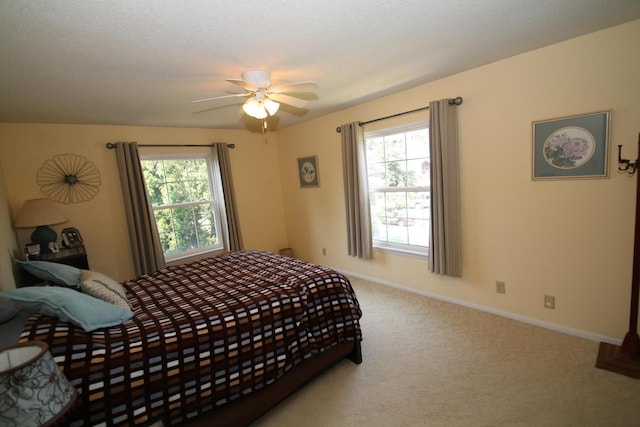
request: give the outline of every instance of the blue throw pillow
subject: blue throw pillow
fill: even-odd
[[[8,300],[4,301],[0,301],[0,324],[6,323],[12,319],[22,310],[22,306],[12,300]]]
[[[71,289],[53,286],[35,286],[0,292],[0,296],[18,301],[28,310],[40,314],[56,317],[63,321],[69,322],[84,329],[85,331],[90,332],[96,329],[118,325],[128,320],[133,316],[133,312],[123,307],[112,304]]]
[[[75,267],[58,263],[43,261],[27,261],[15,260],[19,265],[34,276],[52,283],[74,287],[79,287],[81,282],[80,278],[81,270]]]

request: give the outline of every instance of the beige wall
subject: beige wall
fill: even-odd
[[[275,251],[288,243],[285,229],[276,135],[268,134],[268,142],[263,135],[242,131],[199,129],[156,128],[119,126],[51,125],[43,124],[0,124],[0,165],[4,171],[9,211],[13,220],[26,199],[44,197],[36,183],[36,173],[45,161],[57,154],[72,153],[83,156],[95,164],[101,175],[102,184],[98,195],[88,202],[56,205],[69,217],[69,222],[51,227],[59,231],[64,227],[73,226],[79,229],[85,242],[91,268],[108,274],[119,280],[133,278],[133,270],[114,151],[104,148],[107,142],[136,141],[140,144],[208,144],[222,141],[237,144],[230,154],[238,202],[238,209],[245,247]],[[11,240],[16,241],[12,231],[0,221],[5,247],[11,248]],[[27,242],[32,230],[18,230],[18,239],[21,245]],[[0,206],[6,211],[5,205],[0,197]],[[152,152],[153,148],[145,148],[140,151]]]
[[[276,251],[290,245],[296,256],[358,274],[469,304],[607,338],[621,339],[627,329],[632,259],[636,179],[616,173],[616,146],[622,143],[625,156],[635,159],[640,117],[640,51],[640,20],[501,61],[295,126],[270,134],[266,143],[262,135],[241,131],[107,126],[0,124],[0,168],[4,170],[6,196],[0,179],[0,232],[5,248],[16,248],[14,233],[4,215],[5,198],[11,220],[26,199],[42,196],[35,182],[36,169],[55,154],[73,153],[85,156],[99,168],[103,182],[99,193],[91,202],[59,206],[71,219],[55,229],[72,226],[79,228],[87,244],[91,267],[124,281],[133,275],[113,152],[103,148],[106,142],[135,140],[142,144],[233,142],[237,147],[231,155],[245,247]],[[459,111],[463,246],[463,278],[455,279],[428,274],[425,260],[377,252],[373,262],[348,258],[346,249],[340,142],[335,126],[352,121],[363,121],[428,105],[430,100],[458,96],[465,97]],[[532,182],[531,177],[531,121],[539,120],[612,109],[609,179]],[[318,155],[320,187],[300,189],[297,176],[296,157]],[[556,295],[556,310],[543,309],[543,294]],[[7,277],[8,263],[0,254],[0,281]],[[506,281],[507,294],[495,294],[495,280]],[[19,231],[21,243],[29,237],[27,231]]]
[[[625,156],[635,159],[640,128],[640,20],[520,55],[298,125],[278,132],[288,234],[295,253],[302,258],[380,280],[545,323],[620,340],[627,330],[632,260],[636,179],[616,173],[616,146],[622,143]],[[334,128],[350,121],[364,121],[428,105],[429,100],[459,96],[465,97],[459,111],[463,248],[463,278],[455,279],[429,274],[424,260],[377,252],[373,261],[362,261],[347,257],[339,133]],[[593,112],[612,110],[609,179],[541,181],[531,181],[532,121]],[[299,189],[296,173],[296,157],[318,154],[320,188]],[[543,294],[556,296],[556,310],[543,309]],[[495,280],[506,281],[506,295],[495,293]]]
[[[0,232],[1,240],[4,244],[0,255],[0,290],[7,290],[15,288],[14,267],[12,260],[12,254],[17,250],[17,243],[15,235],[11,226],[11,222],[3,170],[0,163]]]

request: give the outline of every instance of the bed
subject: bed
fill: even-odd
[[[318,373],[346,357],[358,364],[362,361],[360,348],[361,334],[359,320],[362,313],[348,278],[330,268],[263,251],[248,250],[234,252],[178,266],[168,267],[150,275],[121,283],[134,316],[118,325],[87,332],[80,327],[51,316],[36,314],[29,317],[20,335],[20,342],[35,340],[47,342],[54,359],[80,394],[68,418],[70,425],[199,425],[234,426],[247,425]]]

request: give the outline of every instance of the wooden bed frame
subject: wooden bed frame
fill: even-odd
[[[274,383],[267,387],[223,406],[184,422],[179,425],[189,427],[232,427],[247,426],[305,384],[331,367],[346,358],[357,364],[362,362],[361,341],[349,341],[340,344],[314,357],[303,362]]]

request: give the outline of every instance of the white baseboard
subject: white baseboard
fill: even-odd
[[[623,340],[568,327],[513,313],[474,303],[445,296],[432,292],[417,289],[395,283],[364,275],[343,270],[337,270],[344,274],[394,288],[412,293],[455,304],[501,316],[507,318],[548,329],[597,342],[604,342],[616,345],[620,345]]]

